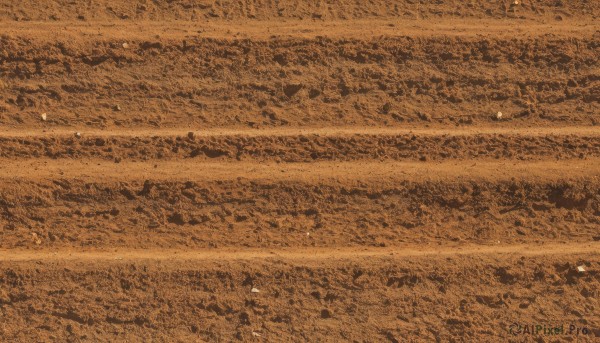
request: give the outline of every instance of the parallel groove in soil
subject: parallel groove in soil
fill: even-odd
[[[434,127],[430,128],[421,126],[407,127],[315,127],[301,127],[256,129],[244,128],[214,128],[200,129],[192,127],[188,128],[163,128],[157,129],[141,128],[127,129],[113,128],[105,130],[82,128],[49,127],[44,129],[23,129],[18,127],[8,128],[0,128],[0,138],[56,137],[66,136],[71,137],[77,132],[90,137],[131,137],[152,137],[187,136],[191,131],[195,136],[204,137],[233,136],[261,136],[270,137],[308,135],[337,136],[366,135],[379,135],[383,136],[412,134],[416,135],[439,136],[483,135],[534,136],[548,135],[565,136],[575,135],[600,136],[600,126],[531,126],[527,127],[515,126],[506,126],[499,122],[498,126],[455,127],[450,129],[446,126]]]
[[[63,37],[87,35],[91,38],[105,36],[114,39],[149,39],[158,34],[167,39],[178,39],[192,36],[206,38],[226,39],[239,38],[249,38],[255,40],[264,40],[268,37],[285,37],[316,38],[320,36],[350,38],[363,38],[377,32],[378,36],[425,36],[429,37],[438,35],[468,37],[476,37],[483,33],[478,29],[484,24],[486,28],[485,34],[497,37],[512,37],[523,33],[523,26],[505,20],[483,19],[472,19],[466,22],[449,19],[441,19],[434,22],[425,21],[386,19],[371,19],[367,20],[356,19],[352,20],[308,21],[299,20],[272,21],[249,21],[243,24],[232,22],[204,22],[200,23],[191,21],[161,22],[146,22],[143,27],[136,23],[130,23],[122,21],[105,24],[101,21],[82,24],[78,21],[60,22],[35,22],[35,28],[31,28],[32,22],[0,22],[0,31],[39,40],[45,38],[39,36],[39,31],[50,31],[60,29]],[[527,27],[529,36],[539,36],[551,33],[558,36],[574,36],[593,33],[595,21],[590,19],[568,20],[551,23],[529,23]],[[364,25],[368,25],[369,29],[365,30]]]
[[[427,256],[502,255],[510,254],[520,256],[542,256],[580,254],[600,255],[600,243],[552,243],[533,246],[527,245],[491,245],[485,246],[463,245],[431,247],[431,245],[384,248],[354,248],[343,247],[291,249],[226,249],[199,250],[189,249],[184,250],[162,249],[116,249],[109,251],[63,249],[59,250],[22,250],[18,249],[0,250],[0,262],[47,261],[74,261],[78,262],[115,260],[126,262],[141,260],[195,260],[199,261],[212,260],[228,260],[281,259],[297,262],[304,260],[322,260],[376,258],[398,259]]]
[[[484,160],[466,164],[462,161],[440,162],[379,162],[375,161],[351,162],[275,163],[237,162],[209,162],[189,160],[160,162],[127,162],[117,163],[91,159],[71,160],[36,159],[19,161],[0,159],[0,179],[9,179],[46,180],[50,178],[68,179],[72,178],[81,179],[132,180],[234,180],[239,178],[253,180],[267,179],[272,180],[303,180],[308,181],[323,180],[415,180],[440,179],[509,180],[515,177],[530,179],[557,180],[561,179],[600,176],[600,158],[591,158],[586,160],[577,159],[566,162],[550,160],[529,162],[529,161]]]

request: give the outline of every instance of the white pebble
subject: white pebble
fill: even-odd
[[[42,121],[46,121],[47,119],[47,115],[46,113],[42,113],[41,115],[41,119]]]
[[[259,293],[260,291],[256,288],[252,288],[251,291],[253,293]]]

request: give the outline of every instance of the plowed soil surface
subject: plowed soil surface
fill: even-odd
[[[0,1],[0,342],[497,342],[595,342],[600,338],[600,2],[587,0],[461,1],[372,0],[368,1],[163,1],[26,1]],[[550,334],[550,328],[563,326],[563,331]]]

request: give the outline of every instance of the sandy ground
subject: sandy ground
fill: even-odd
[[[468,1],[293,1],[121,1],[0,1],[0,342],[233,342],[594,342],[600,338],[600,2],[580,0]],[[547,333],[553,327],[564,327],[558,334]]]

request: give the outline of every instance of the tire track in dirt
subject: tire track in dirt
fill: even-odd
[[[294,20],[257,21],[199,22],[192,21],[146,22],[142,25],[126,21],[113,21],[109,23],[85,23],[69,21],[66,27],[64,22],[49,21],[36,23],[35,28],[26,22],[0,22],[0,29],[8,36],[16,36],[39,42],[52,40],[45,36],[40,35],[40,31],[54,31],[62,28],[61,37],[66,38],[80,39],[82,35],[92,37],[88,43],[93,41],[95,36],[105,36],[115,39],[141,41],[156,39],[156,35],[169,40],[180,40],[196,36],[214,39],[253,39],[262,41],[266,38],[297,38],[314,39],[319,37],[363,39],[376,34],[387,37],[401,37],[406,36],[417,37],[440,36],[475,37],[484,35],[507,39],[522,35],[526,32],[527,37],[537,37],[550,34],[565,38],[576,36],[594,35],[595,28],[593,19],[578,18],[574,20],[531,22],[524,25],[517,24],[513,21],[486,19],[473,19],[466,21],[442,19],[434,21],[402,20],[385,19],[312,21]],[[481,26],[486,26],[485,32],[480,31]],[[369,30],[363,29],[368,24]]]
[[[129,263],[142,260],[158,260],[175,263],[181,260],[192,261],[217,261],[225,260],[230,261],[264,259],[288,260],[298,264],[304,260],[312,262],[319,262],[323,260],[346,260],[372,258],[405,259],[415,257],[431,256],[442,257],[455,257],[465,255],[503,255],[508,254],[522,256],[541,256],[580,254],[600,255],[600,243],[572,243],[560,244],[552,243],[535,246],[520,245],[472,246],[466,245],[430,247],[426,246],[416,247],[412,246],[388,248],[350,248],[346,247],[330,248],[283,249],[239,250],[223,249],[201,250],[177,250],[161,249],[94,251],[86,251],[65,249],[54,251],[37,250],[33,251],[11,250],[0,250],[0,262],[24,262],[40,260],[45,262],[62,261],[92,262],[109,261],[116,263]]]
[[[516,178],[533,181],[552,181],[574,179],[584,177],[597,178],[600,172],[600,165],[598,157],[585,160],[577,159],[566,162],[552,160],[532,161],[483,160],[469,164],[462,161],[429,162],[363,161],[359,163],[329,161],[309,163],[291,163],[287,164],[225,161],[208,163],[203,161],[171,161],[159,163],[147,162],[129,162],[116,164],[112,162],[92,159],[68,160],[40,159],[19,160],[15,161],[4,159],[0,165],[0,178],[7,180],[31,180],[36,181],[56,178],[89,181],[100,178],[111,181],[118,180],[128,181],[143,180],[199,181],[237,180],[241,179],[256,180],[287,181],[291,180],[312,182],[328,180],[332,183],[347,181],[373,181],[388,182],[407,181],[473,179],[479,181],[504,181]]]
[[[307,135],[330,136],[375,135],[389,136],[398,135],[456,136],[483,135],[538,136],[548,135],[563,136],[573,135],[600,136],[600,129],[594,126],[553,126],[547,127],[541,126],[515,127],[507,126],[499,122],[497,126],[457,127],[450,129],[446,126],[432,127],[409,126],[397,127],[312,127],[306,126],[294,128],[275,128],[263,129],[231,128],[217,129],[213,128],[204,130],[176,128],[162,128],[158,130],[145,128],[101,130],[85,129],[80,132],[88,136],[96,137],[135,138],[140,137],[187,136],[190,132],[199,137],[238,136],[248,136],[252,137],[261,136],[294,136]],[[66,128],[22,129],[18,128],[0,129],[0,138],[50,137],[73,136],[77,128]]]

